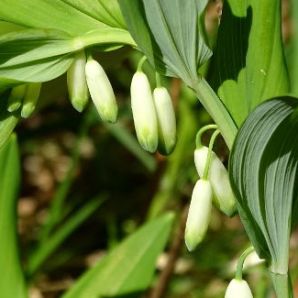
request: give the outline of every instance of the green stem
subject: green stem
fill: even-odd
[[[289,274],[279,274],[271,272],[271,277],[276,295],[277,298],[293,298],[293,293],[291,281]]]
[[[147,59],[146,55],[145,57],[144,55],[140,60],[137,67],[137,71],[142,71],[143,64],[144,64]]]
[[[161,77],[159,73],[157,72],[155,73],[156,79],[156,87],[161,87],[162,86],[161,83]]]
[[[202,147],[202,143],[201,138],[202,140],[202,134],[206,132],[208,130],[214,129],[218,129],[218,126],[215,124],[208,124],[210,125],[206,125],[201,128],[198,132],[196,136],[196,149],[198,149]]]
[[[207,160],[204,171],[203,175],[203,179],[207,180],[208,178],[210,166],[212,153],[214,151],[212,151],[216,138],[220,132],[218,129],[212,134],[212,136],[209,143],[208,152]]]
[[[255,249],[251,246],[245,250],[239,258],[236,271],[236,276],[235,276],[237,280],[242,280],[242,276],[243,266],[245,261],[249,254],[250,255],[254,250]]]
[[[198,98],[206,110],[210,115],[218,126],[225,141],[230,150],[231,149],[238,129],[232,117],[229,113],[227,109],[207,82],[204,78],[201,78],[195,86],[193,86],[194,89]]]

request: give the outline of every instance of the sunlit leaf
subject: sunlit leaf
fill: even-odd
[[[198,79],[197,74],[198,66],[204,63],[210,57],[211,52],[205,43],[203,36],[200,31],[199,20],[199,14],[202,13],[203,7],[195,0],[190,0],[186,2],[178,0],[154,0],[150,1],[140,0],[120,0],[120,6],[130,31],[140,48],[146,55],[151,63],[155,66],[160,67],[161,61],[166,70],[166,74],[176,76],[182,78],[188,85],[193,86]]]
[[[258,104],[266,99],[282,95],[288,92],[289,85],[286,67],[284,59],[283,47],[281,35],[281,23],[280,0],[249,0],[245,1],[233,0],[228,0],[224,2],[223,14],[219,30],[217,44],[212,58],[210,78],[213,86],[229,110],[236,123],[240,125],[252,109]]]
[[[16,136],[12,136],[8,142],[0,148],[0,240],[1,246],[0,263],[0,267],[3,273],[0,281],[1,297],[8,297],[23,298],[27,297],[26,289],[19,256],[19,244],[17,238],[17,215],[16,210],[20,177],[20,170],[18,146],[17,143]]]
[[[291,82],[291,93],[292,93],[296,96],[298,96],[298,54],[297,56],[298,50],[298,1],[294,0],[290,0],[291,17],[292,15],[291,21],[292,25],[291,26],[291,34],[288,46],[287,59],[288,57],[288,65]]]
[[[239,212],[244,225],[251,240],[260,255],[268,260],[272,271],[279,274],[286,274],[288,269],[289,236],[291,231],[292,213],[298,198],[298,189],[297,185],[298,173],[298,98],[284,97],[268,101],[262,104],[251,113],[238,133],[230,158],[230,177],[238,202]]]
[[[168,238],[170,231],[173,218],[173,214],[168,214],[148,223],[124,241],[106,256],[93,268],[86,272],[74,285],[70,290],[63,295],[64,298],[89,298],[119,296],[144,290],[150,285],[155,268],[156,260],[158,256],[162,251]]]
[[[33,28],[53,29],[62,30],[74,36],[80,35],[89,31],[106,27],[107,25],[115,27],[123,27],[123,24],[117,2],[116,0],[102,0],[98,1],[90,0],[54,0],[48,1],[32,0],[28,1],[12,0],[2,0],[1,2],[0,19],[9,22]]]
[[[121,45],[126,43],[133,44],[133,41],[127,31],[122,29],[109,27],[101,29],[94,30],[80,36],[72,37],[62,31],[54,30],[31,29],[8,33],[0,36],[0,87],[7,85],[13,85],[15,81],[26,82],[41,82],[48,81],[57,77],[65,72],[69,67],[73,60],[73,54],[78,51],[94,44],[109,45]]]

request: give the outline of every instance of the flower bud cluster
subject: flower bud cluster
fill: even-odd
[[[212,205],[212,201],[223,212],[227,215],[230,216],[234,214],[236,210],[236,201],[229,181],[228,172],[218,157],[212,150],[213,143],[219,131],[216,131],[213,135],[211,142],[210,140],[211,148],[202,146],[200,140],[194,153],[194,160],[197,172],[200,178],[196,184],[193,191],[185,231],[185,242],[188,249],[190,251],[194,250],[197,245],[202,241],[207,230],[210,220]]]
[[[102,120],[106,122],[111,122],[113,123],[117,121],[118,108],[114,92],[110,82],[102,66],[94,59],[91,56],[87,59],[84,52],[79,52],[76,56],[73,63],[68,70],[67,77],[69,96],[72,104],[75,109],[80,112],[84,109],[88,102],[88,89],[95,107]]]
[[[26,118],[28,118],[34,111],[36,107],[38,99],[39,98],[42,84],[40,83],[27,83],[29,84],[25,84],[19,85],[13,88],[12,89],[10,94],[8,100],[7,110],[12,113],[17,111],[17,110],[21,109],[21,117]]]
[[[213,193],[213,200],[215,205],[224,213],[229,216],[232,216],[236,211],[236,200],[231,187],[229,180],[228,172],[223,164],[216,154],[212,150],[211,152],[209,168],[209,173],[208,178],[211,184]],[[194,153],[194,160],[197,171],[200,177],[203,177],[205,168],[207,166],[208,154],[209,150],[206,146],[202,146],[196,149]]]
[[[139,70],[133,76],[131,84],[131,106],[137,138],[141,146],[146,150],[152,153],[158,149],[162,154],[170,154],[174,149],[176,142],[176,123],[175,114],[171,98],[168,91],[165,87],[158,87],[154,89],[153,93],[152,93],[149,81],[146,75],[143,71]]]

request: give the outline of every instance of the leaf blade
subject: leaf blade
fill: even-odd
[[[168,237],[173,218],[172,214],[168,214],[148,223],[127,239],[116,248],[93,268],[86,272],[76,284],[67,292],[63,296],[64,298],[81,297],[91,298],[101,296],[114,296],[127,294],[145,289],[150,284],[155,266],[155,262],[157,257],[162,250]]]
[[[271,263],[271,270],[281,274],[287,273],[288,265],[289,236],[291,229],[292,211],[298,196],[296,184],[298,173],[298,139],[297,135],[298,123],[297,111],[298,105],[298,100],[290,97],[283,97],[265,102],[252,112],[238,133],[230,158],[230,179],[238,201],[241,217],[250,238],[260,255],[265,257]]]

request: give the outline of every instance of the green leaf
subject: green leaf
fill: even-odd
[[[149,1],[141,0],[119,0],[120,6],[130,31],[140,48],[146,55],[153,66],[158,67],[164,64],[164,73],[182,78],[189,86],[193,86],[198,79],[197,70],[199,65],[203,64],[210,56],[211,52],[204,42],[203,35],[200,30],[199,21],[199,14],[202,13],[203,7],[199,4],[197,0],[189,0],[186,6],[183,1],[177,0],[153,0]]]
[[[81,35],[89,31],[106,27],[107,25],[115,27],[123,27],[123,23],[117,2],[116,0],[101,0],[97,1],[91,0],[54,0],[48,1],[32,0],[28,1],[12,0],[2,0],[1,2],[0,19],[9,22],[33,28],[54,29],[61,30],[73,36]]]
[[[76,9],[107,25],[114,27],[125,28],[125,23],[122,16],[117,0],[96,0],[98,1],[90,0],[62,0],[66,3],[71,7]]]
[[[19,185],[20,181],[20,165],[18,147],[16,137],[14,134],[5,145],[1,147],[0,152],[0,240],[1,246],[0,263],[0,267],[3,273],[0,280],[1,297],[11,297],[20,298],[27,297],[26,288],[19,255],[19,247],[17,237],[17,215],[16,211]]]
[[[211,62],[210,80],[214,89],[227,107],[235,121],[239,125],[243,122],[249,113],[257,105],[266,99],[282,95],[288,92],[289,85],[283,50],[283,43],[281,35],[281,23],[280,0],[228,0],[224,2],[223,14],[219,30],[217,44]]]
[[[230,178],[238,201],[239,213],[248,234],[259,255],[267,259],[273,272],[280,274],[286,274],[288,270],[288,261],[289,239],[292,222],[292,213],[298,198],[298,189],[297,185],[298,173],[298,99],[289,97],[282,97],[267,101],[256,108],[249,116],[237,135],[230,159]]]
[[[173,214],[168,214],[148,223],[128,238],[102,259],[99,262],[95,267],[88,270],[74,285],[70,290],[63,295],[63,298],[75,298],[79,297],[84,298],[109,297],[119,295],[123,295],[141,291],[147,288],[152,281],[153,274],[155,269],[156,259],[162,251],[168,238],[173,220]]]
[[[78,51],[95,44],[110,45],[135,44],[126,30],[109,27],[105,28],[91,31],[83,35],[74,38],[61,31],[55,30],[51,30],[31,29],[8,33],[4,35],[0,36],[0,89],[8,85],[16,84],[16,82],[41,82],[48,81],[57,77],[64,73],[69,67],[73,60],[73,54]]]
[[[298,2],[294,0],[290,0],[291,18],[291,22],[292,24],[291,29],[292,27],[291,35],[288,47],[288,56],[288,65],[291,82],[291,92],[296,96],[298,96],[298,55],[297,57],[298,49]]]

